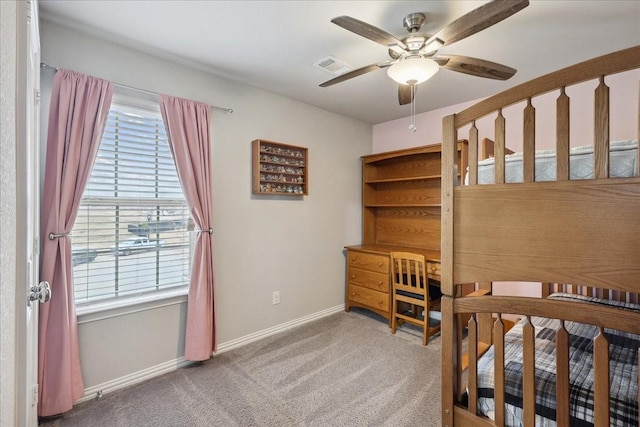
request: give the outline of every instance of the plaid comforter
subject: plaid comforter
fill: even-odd
[[[610,425],[615,426],[638,426],[638,380],[637,357],[640,344],[640,336],[613,330],[605,329],[605,334],[609,342],[610,364]],[[565,327],[570,335],[570,408],[571,426],[593,426],[593,338],[597,335],[598,327],[572,322],[565,322]],[[555,426],[556,412],[555,381],[555,332],[560,326],[559,320],[532,317],[531,321],[535,328],[536,402],[536,426]],[[522,322],[514,326],[505,336],[506,426],[521,426],[523,417],[522,406]],[[493,346],[478,362],[478,383],[479,411],[493,420],[494,416],[493,386],[494,377]],[[558,293],[548,298],[573,301],[577,300],[592,304],[601,304],[617,307],[623,307],[640,313],[640,305],[600,299],[586,296]]]

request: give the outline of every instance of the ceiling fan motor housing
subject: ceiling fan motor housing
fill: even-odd
[[[418,32],[424,23],[426,18],[424,14],[420,13],[411,13],[405,17],[403,21],[403,25],[408,31],[412,33],[414,32]]]

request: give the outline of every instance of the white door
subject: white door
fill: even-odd
[[[24,128],[18,131],[17,200],[18,225],[17,248],[17,277],[24,285],[26,289],[24,294],[18,292],[19,304],[24,304],[25,310],[18,310],[18,349],[17,355],[19,371],[18,380],[19,393],[18,398],[17,425],[32,427],[38,425],[37,412],[38,390],[38,317],[39,299],[44,300],[46,291],[38,292],[44,287],[39,285],[39,209],[40,203],[39,180],[39,131],[40,57],[37,0],[19,2],[25,9],[23,13],[18,12],[18,19],[24,23],[19,24],[19,36],[24,35],[25,43],[18,43],[18,74],[24,76],[24,81],[18,83],[18,99],[23,89],[24,101],[19,101],[18,115],[21,119],[18,126]],[[24,358],[20,355],[24,350]],[[20,73],[21,67],[25,71]]]

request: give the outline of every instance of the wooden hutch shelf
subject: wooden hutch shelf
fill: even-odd
[[[397,207],[395,208],[408,207],[432,207],[441,208],[441,203],[436,204],[416,203],[399,203],[375,204],[367,204],[363,207],[372,208],[383,208],[387,207],[390,208]]]
[[[380,179],[375,179],[363,181],[367,184],[387,183],[394,182],[412,181],[433,180],[437,180],[441,179],[441,175],[431,175],[427,176],[406,177],[402,178]]]
[[[363,174],[363,229],[361,245],[347,247],[346,300],[346,312],[352,307],[362,307],[373,311],[391,321],[391,307],[390,252],[395,251],[405,251],[423,254],[426,258],[429,279],[440,281],[441,209],[441,144],[362,156]],[[458,171],[464,170],[467,151],[466,140],[458,143]]]

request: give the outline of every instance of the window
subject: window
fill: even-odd
[[[188,286],[194,240],[188,207],[181,188],[165,132],[165,128],[157,105],[149,105],[142,101],[134,101],[114,96],[105,130],[88,184],[83,195],[77,218],[72,231],[72,249],[75,301],[77,305],[86,305],[111,299],[169,290]]]

